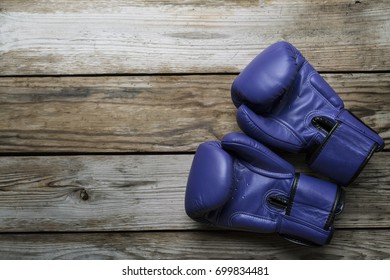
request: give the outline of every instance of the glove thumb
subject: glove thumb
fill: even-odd
[[[223,137],[221,142],[222,148],[230,153],[234,153],[235,157],[242,159],[253,166],[266,172],[264,175],[273,177],[273,174],[277,174],[278,179],[282,177],[287,178],[294,176],[294,167],[290,164],[278,156],[273,152],[269,149],[260,143],[244,134],[240,133],[229,133]]]
[[[270,146],[277,147],[288,151],[295,152],[300,152],[304,148],[305,144],[303,140],[296,134],[294,130],[285,124],[279,121],[272,118],[262,116],[255,113],[246,105],[242,104],[238,109],[236,117],[237,117],[237,122],[242,131],[251,137]]]

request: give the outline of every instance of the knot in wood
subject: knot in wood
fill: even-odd
[[[80,198],[85,201],[89,199],[89,196],[86,190],[84,189],[80,191]]]

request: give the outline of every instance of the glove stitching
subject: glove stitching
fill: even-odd
[[[358,127],[353,124],[349,122],[344,122],[344,121],[339,119],[340,115],[345,112],[347,112],[357,119],[357,121],[361,123],[367,128],[371,130],[376,134],[379,136],[377,132],[373,131],[372,129],[356,116],[346,109],[342,109],[335,118],[343,124],[346,125],[351,128],[358,133],[364,137],[367,138],[376,143],[378,143],[372,136],[361,131]]]
[[[331,210],[330,212],[329,210],[329,214],[327,218],[326,222],[324,226],[324,230],[328,230],[331,225],[332,225],[336,215],[336,211],[337,205],[339,201],[341,194],[341,189],[338,185],[335,199],[334,200]]]
[[[339,124],[342,124],[338,122],[322,143],[320,147],[312,154],[308,162],[309,165],[311,166],[315,164],[318,158],[318,157],[326,147],[332,137],[337,131],[341,125]]]
[[[223,206],[225,206],[227,202],[227,201],[231,199],[234,187],[236,183],[235,179],[235,173],[237,169],[236,166],[238,162],[238,160],[236,159],[234,159],[233,166],[233,171],[231,176],[231,180],[232,184],[229,187],[229,194],[227,200],[223,201],[225,202],[219,206],[218,214],[217,214],[216,219],[216,223],[217,225],[220,218],[222,212]]]
[[[342,120],[340,120],[340,115],[345,112],[346,112],[350,113],[345,109],[341,110],[340,111],[335,118],[343,124],[351,128],[360,134],[361,134],[371,139],[368,135],[362,133],[358,127],[349,122],[346,122]],[[368,126],[361,121],[359,122],[363,123],[366,127]]]
[[[324,96],[312,85],[310,81],[311,77],[317,73],[318,73],[317,71],[313,70],[308,76],[306,79],[305,84],[309,84],[308,85],[316,95],[317,95],[324,101],[329,105],[330,105],[333,110],[340,110],[336,107]],[[321,75],[320,77],[322,78]]]
[[[240,146],[245,148],[248,149],[253,150],[257,152],[261,152],[261,154],[277,165],[280,169],[284,169],[289,170],[287,169],[291,166],[293,168],[289,163],[278,157],[275,157],[276,155],[266,148],[259,145],[255,142],[254,146],[248,145],[246,144],[233,141],[225,141],[222,141],[224,144],[226,150],[226,145],[233,144],[236,146]],[[249,165],[251,166],[257,170],[261,170],[268,174],[276,174],[283,175],[290,174],[292,175],[294,171],[285,173],[279,172],[268,171],[255,166],[252,164]],[[287,167],[281,164],[280,161],[284,161],[283,162],[288,164],[290,166],[288,167]],[[245,161],[243,161],[243,163],[248,163]],[[291,177],[286,177],[289,178]]]
[[[314,115],[319,115],[323,116],[328,117],[331,119],[336,119],[336,116],[332,115],[331,114],[322,112],[318,110],[315,110],[311,111],[306,115],[304,123],[305,123],[305,126],[309,132],[313,133],[305,148],[307,150],[317,141],[320,145],[325,138],[326,140],[327,135],[322,134],[321,131],[314,127],[309,120]],[[322,141],[318,141],[321,140],[323,140]]]
[[[289,145],[299,148],[302,146],[298,145],[285,141],[281,139],[276,138],[273,136],[269,134],[260,128],[252,119],[247,113],[246,110],[243,110],[243,111],[245,115],[255,127],[255,128],[259,130],[264,134],[273,139],[276,141],[282,142]],[[299,142],[303,144],[301,140],[293,133],[292,134]],[[275,120],[274,118],[271,119]],[[283,122],[282,125],[284,125]],[[291,131],[290,128],[289,130]]]
[[[300,177],[300,173],[296,173],[296,174],[292,183],[291,190],[290,189],[289,199],[285,214],[288,215],[290,215],[294,201],[295,196],[299,181]]]
[[[276,221],[272,219],[270,219],[266,217],[257,215],[243,211],[237,211],[232,214],[229,219],[229,226],[234,227],[232,221],[236,216],[240,215],[244,215],[248,216],[252,218],[258,219],[271,222],[274,223],[276,223]]]
[[[287,49],[288,47],[290,51],[294,54],[294,58],[296,63],[297,69],[297,73],[299,72],[301,68],[305,65],[307,61],[303,56],[291,43],[287,42],[286,41],[287,45]],[[299,56],[302,56],[304,60],[304,61],[300,67],[298,69],[298,62],[297,60]]]
[[[290,173],[284,173],[272,172],[264,170],[260,168],[254,166],[249,163],[245,162],[241,162],[245,167],[254,172],[261,175],[273,178],[280,179],[287,179],[292,177],[292,174]]]
[[[283,219],[289,220],[293,222],[310,228],[316,231],[325,236],[329,235],[328,234],[326,229],[325,231],[324,229],[313,224],[302,220],[291,216],[283,215]]]
[[[277,122],[282,125],[287,129],[291,132],[290,133],[301,143],[302,146],[306,141],[305,140],[300,138],[299,135],[296,134],[296,132],[281,120],[276,118],[275,116],[271,115],[267,118],[272,119],[276,122]]]

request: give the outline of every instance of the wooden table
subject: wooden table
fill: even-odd
[[[390,259],[390,189],[389,185],[390,137],[390,5],[389,0],[367,1],[340,0],[320,1],[291,0],[237,1],[202,0],[118,1],[89,0],[85,1],[1,0],[0,8],[0,258],[5,259],[322,259]],[[376,154],[353,185],[348,188],[345,212],[335,222],[336,230],[332,244],[319,248],[308,248],[292,244],[275,235],[218,230],[189,220],[184,211],[184,195],[187,177],[195,149],[200,142],[219,139],[227,132],[239,130],[235,121],[235,109],[230,98],[230,85],[235,77],[253,57],[269,45],[280,40],[286,40],[296,45],[340,95],[347,107],[382,136],[388,146],[383,152]],[[295,164],[300,171],[312,173],[304,164],[303,155],[297,156],[285,154],[285,158]]]

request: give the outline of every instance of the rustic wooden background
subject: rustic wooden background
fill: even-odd
[[[36,0],[0,0],[0,259],[234,259],[390,259],[390,174],[390,1],[346,0],[312,1],[298,0],[228,1],[184,0],[126,1],[87,0],[58,1]],[[185,215],[183,201],[187,177],[195,149],[203,141],[219,139],[227,132],[239,130],[235,122],[235,109],[230,99],[230,86],[234,78],[250,60],[267,46],[279,40],[286,40],[296,45],[340,95],[349,109],[380,133],[388,146],[383,152],[376,154],[353,185],[348,188],[345,213],[336,220],[336,232],[331,244],[321,248],[307,248],[292,244],[277,236],[218,230],[194,222]],[[300,156],[284,155],[302,171],[311,173]]]

